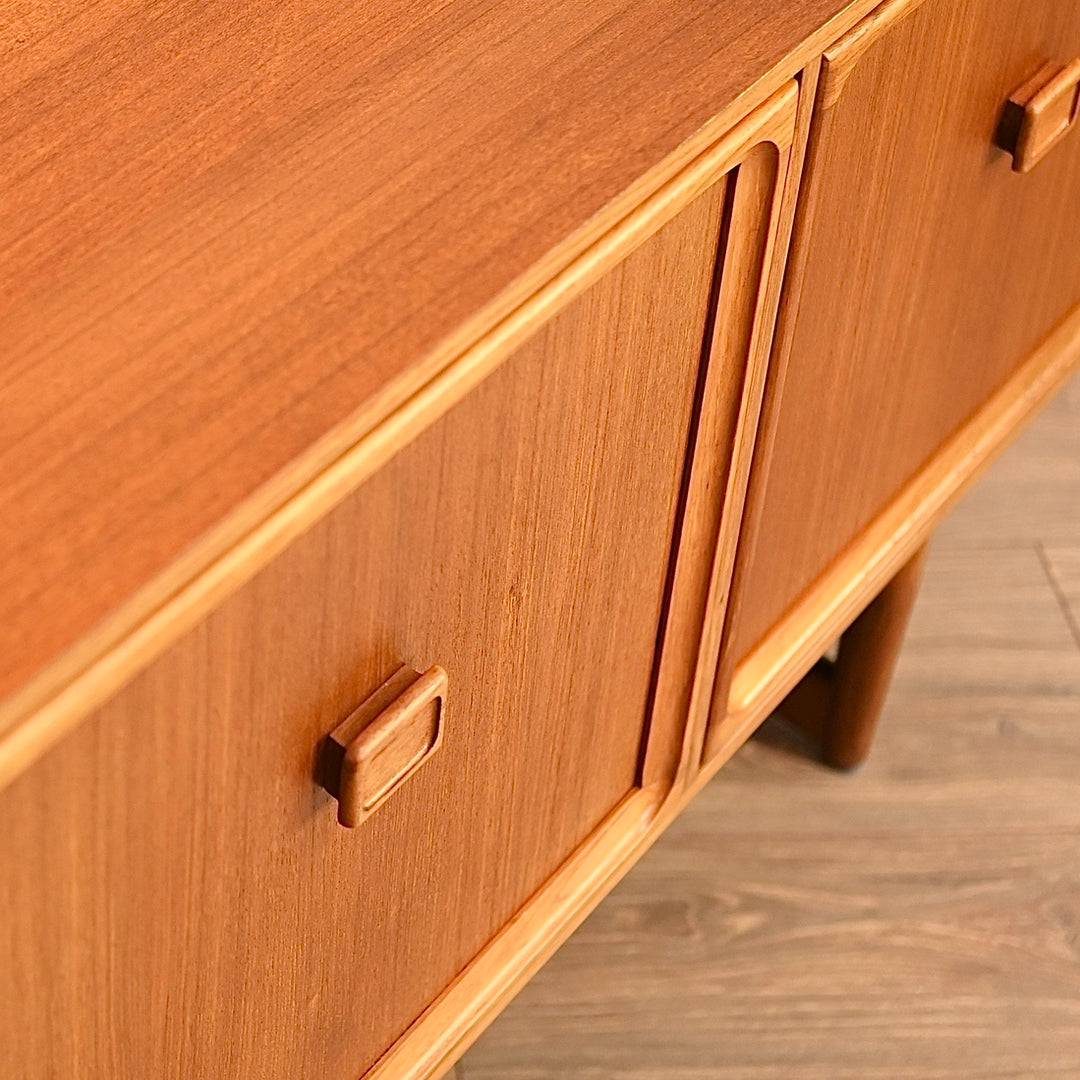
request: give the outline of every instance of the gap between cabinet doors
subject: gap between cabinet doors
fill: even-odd
[[[699,485],[722,520],[727,482],[703,456],[689,475],[688,450],[708,438],[710,454],[730,444],[748,391],[744,371],[759,312],[758,285],[768,261],[795,107],[794,85],[728,141],[712,148],[656,203],[628,219],[565,292],[607,260],[607,273],[556,312],[535,308],[532,336],[451,412],[442,413],[370,479],[3,793],[13,841],[6,850],[13,899],[25,933],[0,989],[8,1023],[0,1042],[28,1063],[112,1061],[121,1053],[145,1074],[183,1049],[194,1063],[257,1057],[285,1074],[307,1061],[343,1080],[370,1068],[475,960],[462,1014],[498,1008],[499,990],[486,984],[501,955],[517,968],[537,962],[559,930],[637,856],[637,840],[654,826],[675,776],[667,769],[642,789],[642,755],[673,558],[711,573],[717,536],[700,528],[701,550],[689,545],[699,510],[684,496]],[[437,712],[368,779],[354,721],[365,733],[428,676],[413,715],[437,698]],[[189,1001],[209,1018],[192,1034],[146,1035],[176,1000]],[[685,717],[672,707],[653,727],[654,747],[666,733],[676,765]],[[50,999],[71,1000],[71,1039],[50,1045]],[[58,809],[84,807],[65,846],[48,842]],[[106,967],[125,973],[84,1003],[77,992]],[[431,750],[430,759],[375,812],[387,784]],[[685,655],[668,648],[669,664],[694,669],[697,639]],[[79,895],[79,904],[50,909],[42,894]],[[27,996],[25,972],[55,973]],[[173,915],[142,928],[137,915],[157,909]],[[325,739],[340,734],[336,771]]]
[[[790,96],[783,135],[759,140],[729,173],[728,211],[717,254],[713,299],[703,347],[697,404],[689,441],[683,493],[669,585],[658,642],[658,660],[651,714],[653,719],[643,758],[642,787],[669,779],[677,789],[691,784],[700,764],[720,651],[729,591],[759,421],[809,118],[806,102],[812,100],[818,69],[816,63],[785,89]],[[683,717],[682,737],[677,746],[658,727],[668,717]],[[739,402],[733,415],[724,410],[733,392]]]
[[[818,69],[816,62],[695,161],[665,188],[663,219],[640,231],[647,204],[608,237],[615,262],[714,183],[728,182],[726,220],[717,247],[717,269],[707,324],[666,592],[659,630],[647,730],[643,738],[639,784],[365,1075],[364,1080],[432,1080],[449,1069],[539,967],[578,926],[731,755],[717,756],[699,769],[720,646],[720,638],[770,351]],[[725,423],[721,401],[734,398],[738,404]]]

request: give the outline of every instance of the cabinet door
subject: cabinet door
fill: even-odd
[[[729,463],[741,414],[759,376],[746,380],[761,278],[775,215],[781,154],[746,140],[737,152],[708,153],[603,244],[622,256],[463,399],[1,794],[0,905],[9,934],[0,975],[0,1071],[6,1077],[87,1076],[357,1079],[396,1040],[591,833],[648,782],[670,787],[685,720],[675,692],[657,697],[656,684],[683,686],[693,679],[694,650],[657,649],[662,622],[677,645],[690,607],[678,602],[688,561],[711,566],[711,550],[692,525],[703,516],[686,502],[688,451],[699,428],[717,434],[709,448]],[[346,830],[313,776],[322,739],[402,665],[447,672],[440,747],[358,827]],[[790,86],[769,116],[789,126],[795,94]],[[592,252],[577,272],[590,273],[603,253]]]
[[[1010,156],[993,144],[1007,97],[1047,61],[1067,62],[1080,55],[1080,5],[1053,0],[898,0],[883,5],[824,55],[778,333],[727,627],[722,688],[730,687],[732,671],[753,655],[764,672],[779,622],[802,619],[809,590],[926,465],[944,443],[998,390],[1080,300],[1080,134],[1072,132],[1028,174],[1014,173]],[[746,712],[755,688],[737,687],[729,710]]]

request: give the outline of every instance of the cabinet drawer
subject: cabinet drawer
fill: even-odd
[[[667,197],[647,239],[627,228],[626,255],[522,344],[501,366],[1,794],[0,895],[13,932],[0,975],[0,1070],[5,1076],[294,1077],[355,1080],[389,1047],[606,816],[642,784],[646,744],[678,745],[685,718],[676,705],[653,706],[657,682],[689,684],[696,659],[677,650],[678,676],[658,680],[658,630],[672,624],[673,555],[686,531],[685,478],[694,431],[707,426],[731,458],[758,295],[775,208],[780,158],[774,146],[754,158],[744,145],[740,180],[726,179],[723,156]],[[428,673],[439,703],[407,740],[405,769],[373,741],[370,795],[343,828],[333,798],[318,785],[326,736],[403,665]],[[738,271],[731,288],[721,287],[717,259]],[[795,96],[789,87],[780,113],[789,124]]]
[[[814,584],[1057,326],[1080,298],[1080,133],[1071,131],[1026,175],[1014,171],[1012,157],[994,145],[1006,100],[1048,60],[1066,64],[1080,54],[1080,6],[1051,0],[897,0],[883,5],[824,55],[764,417],[736,574],[726,645],[728,666],[769,648],[771,631],[796,610]]]

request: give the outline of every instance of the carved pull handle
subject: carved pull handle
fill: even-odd
[[[338,821],[345,827],[355,827],[372,814],[410,776],[438,750],[442,740],[448,676],[438,665],[421,674],[403,665],[329,735],[323,748],[320,772],[322,785],[338,800]]]
[[[1054,62],[1047,63],[1031,78],[1011,94],[1004,108],[995,141],[998,146],[1013,155],[1013,171],[1026,173],[1042,160],[1076,124],[1080,114],[1080,57],[1065,65]]]

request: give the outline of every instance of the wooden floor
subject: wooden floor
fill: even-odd
[[[981,481],[939,532],[878,738],[868,764],[853,776],[831,773],[792,752],[790,734],[775,720],[732,761],[462,1061],[464,1080],[960,1080],[1080,1077],[1080,380],[1075,380]]]

